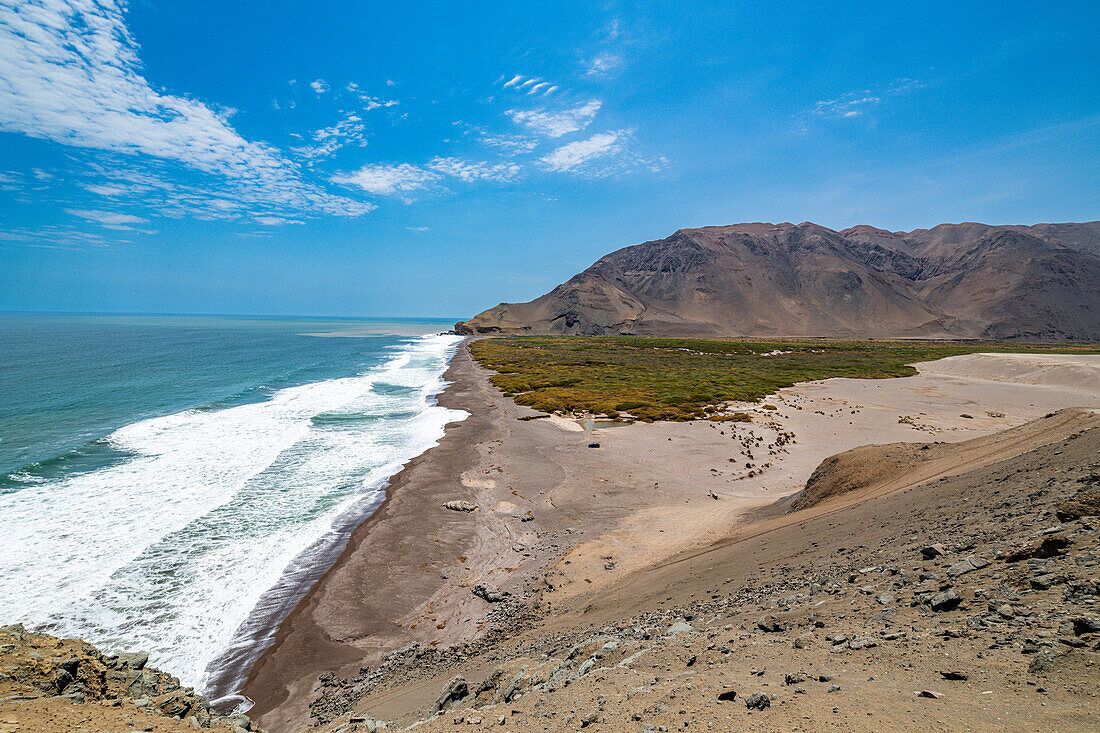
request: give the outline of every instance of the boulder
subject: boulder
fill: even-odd
[[[469,689],[467,683],[464,678],[460,676],[455,676],[444,687],[432,707],[432,715],[437,714],[449,708],[455,703],[465,698],[469,693]]]
[[[757,628],[764,632],[775,633],[784,631],[787,629],[787,625],[772,616],[770,616],[765,618],[759,619],[756,623]]]
[[[1043,538],[1040,542],[1032,543],[1014,551],[1006,556],[1005,560],[1010,563],[1033,558],[1048,558],[1063,554],[1072,543],[1068,538],[1055,536]]]
[[[448,510],[460,512],[473,512],[478,508],[476,504],[463,500],[454,500],[443,503],[443,507]]]
[[[1085,516],[1093,516],[1100,515],[1100,486],[1095,486],[1083,490],[1073,497],[1058,505],[1056,514],[1060,521],[1069,521]]]
[[[942,592],[935,594],[930,600],[930,605],[933,611],[940,612],[951,611],[958,607],[961,603],[962,599],[952,587]]]
[[[944,545],[940,543],[936,543],[924,547],[920,550],[922,557],[926,560],[930,560],[947,554],[947,551]]]
[[[488,602],[493,603],[500,602],[505,600],[511,595],[507,591],[503,591],[491,586],[483,584],[476,584],[471,591],[473,595],[479,597]]]
[[[949,577],[957,577],[966,573],[989,566],[990,562],[981,557],[973,556],[969,556],[964,559],[952,564],[946,571]]]
[[[1085,634],[1100,633],[1100,618],[1079,616],[1072,619],[1073,633],[1078,636]]]
[[[746,701],[746,707],[751,710],[763,710],[771,706],[771,700],[767,694],[760,692],[754,692]]]

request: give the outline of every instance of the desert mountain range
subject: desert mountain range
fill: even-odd
[[[977,338],[1031,340],[1100,340],[1100,221],[1077,223],[996,226],[974,223],[948,224],[906,232],[891,232],[864,225],[836,231],[811,223],[750,223],[679,230],[669,237],[616,250],[545,295],[526,303],[503,303],[455,326],[458,333],[684,336],[798,336],[894,338]]]

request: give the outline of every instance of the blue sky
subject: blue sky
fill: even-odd
[[[899,231],[966,219],[998,224],[1100,219],[1100,6],[1089,2],[799,3],[465,3],[281,2],[0,0],[0,310],[36,310],[467,317],[498,302],[534,298],[615,248],[666,236],[679,228],[749,221],[813,221],[836,229],[863,223]]]

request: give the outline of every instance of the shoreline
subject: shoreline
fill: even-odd
[[[256,702],[253,712],[265,728],[278,732],[310,725],[310,702],[322,671],[350,679],[412,641],[441,648],[474,639],[492,628],[496,607],[471,594],[472,586],[481,582],[511,593],[511,599],[548,617],[570,612],[577,603],[645,567],[729,536],[755,510],[801,489],[812,470],[827,456],[865,444],[939,439],[954,442],[1003,430],[1075,402],[1100,406],[1100,396],[1058,386],[986,379],[964,360],[965,375],[922,364],[916,377],[876,380],[838,379],[800,384],[774,394],[777,412],[757,411],[751,424],[655,423],[584,430],[569,420],[518,420],[536,413],[500,395],[462,343],[444,376],[450,384],[436,399],[442,406],[467,410],[468,419],[448,426],[440,443],[411,461],[393,478],[382,507],[356,528],[342,554],[279,626],[274,643],[253,666],[243,692]],[[750,478],[733,466],[738,449],[750,438],[775,446],[774,466]],[[443,501],[467,499],[480,507],[471,513],[442,510]],[[778,448],[781,431],[796,434],[795,444]]]
[[[486,428],[484,415],[479,415],[466,392],[470,386],[455,364],[466,353],[463,341],[458,346],[443,376],[448,385],[436,396],[436,403],[446,408],[465,410],[469,415],[465,420],[449,423],[439,442],[411,460],[388,481],[383,501],[352,530],[338,555],[279,623],[271,644],[252,663],[240,693],[253,701],[252,715],[269,713],[290,697],[303,692],[298,682],[306,668],[321,671],[347,663],[364,661],[359,653],[335,641],[311,617],[327,587],[372,535],[372,529],[390,519],[395,510],[394,504],[404,500],[412,477],[429,461],[462,462],[464,453],[474,450]],[[368,620],[364,629],[378,638],[395,640],[403,636],[380,613]]]

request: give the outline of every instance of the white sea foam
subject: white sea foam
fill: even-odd
[[[412,341],[383,366],[360,376],[319,382],[280,390],[267,401],[217,410],[194,410],[135,423],[113,432],[109,442],[134,456],[108,468],[24,488],[0,497],[0,620],[19,621],[63,635],[78,636],[114,649],[150,650],[153,663],[179,675],[184,684],[202,687],[207,666],[231,641],[258,601],[296,559],[326,545],[349,510],[376,504],[386,481],[403,464],[437,442],[448,422],[465,418],[465,413],[436,406],[433,398],[443,386],[442,375],[459,338],[428,335]]]

